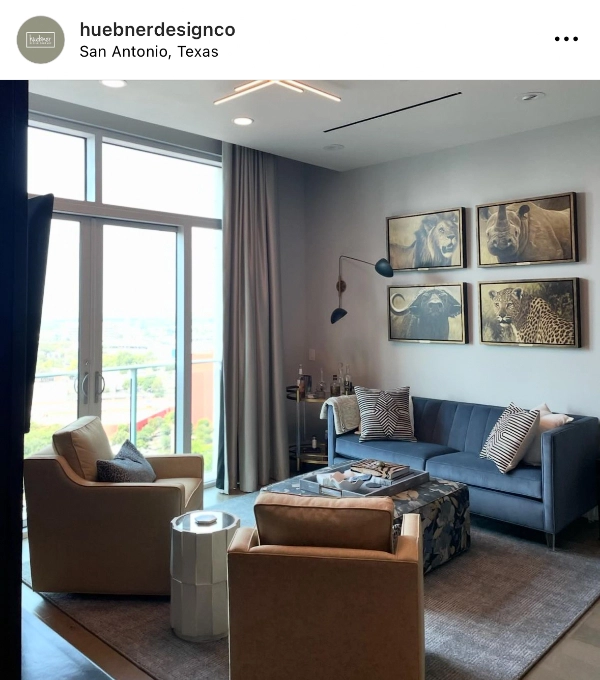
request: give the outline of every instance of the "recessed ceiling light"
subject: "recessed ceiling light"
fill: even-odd
[[[518,100],[526,102],[531,101],[542,98],[546,96],[544,92],[528,92],[517,95]]]
[[[342,150],[346,147],[345,146],[340,144],[331,144],[323,147],[323,150],[330,151],[338,151]]]
[[[122,88],[126,86],[127,85],[127,81],[123,80],[101,80],[100,83],[107,87],[114,88]]]
[[[252,125],[251,124],[255,121],[251,118],[247,117],[238,117],[231,120],[237,125],[244,126]]]

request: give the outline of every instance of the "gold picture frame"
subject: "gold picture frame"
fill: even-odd
[[[538,347],[571,348],[581,348],[580,278],[554,278],[542,279],[503,281],[487,281],[478,283],[479,305],[479,327],[481,344]]]
[[[578,248],[576,197],[575,191],[566,193],[478,205],[476,209],[477,219],[478,267],[544,264],[564,262],[578,262]]]

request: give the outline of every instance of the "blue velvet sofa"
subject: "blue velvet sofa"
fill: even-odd
[[[427,470],[432,477],[462,482],[469,486],[471,509],[473,513],[543,531],[552,547],[557,533],[571,522],[596,506],[595,467],[599,451],[599,425],[596,417],[575,416],[572,422],[542,434],[542,466],[535,467],[522,464],[507,474],[501,474],[493,461],[478,456],[490,431],[502,412],[502,407],[424,398],[413,396],[415,442],[379,441],[359,442],[359,436],[352,432],[336,436],[332,409],[328,406],[328,446],[329,464],[342,464],[350,459],[373,458],[409,465],[415,469]]]

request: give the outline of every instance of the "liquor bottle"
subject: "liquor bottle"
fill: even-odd
[[[341,386],[336,373],[335,375],[334,373],[332,382],[330,388],[330,396],[332,397],[336,397],[341,395]]]
[[[351,395],[352,393],[353,387],[349,370],[349,365],[346,365],[346,371],[344,379],[344,394],[347,395]]]
[[[297,383],[299,394],[299,399],[304,399],[305,395],[305,387],[303,371],[302,364],[299,364],[299,367]]]
[[[324,377],[323,368],[320,369],[320,373],[319,392],[321,393],[325,393],[326,389],[326,383],[324,379]]]

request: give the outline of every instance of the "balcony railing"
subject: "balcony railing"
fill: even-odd
[[[175,370],[175,362],[171,363],[151,363],[110,367],[103,367],[103,374],[123,372],[129,372],[130,387],[129,392],[130,401],[129,408],[130,413],[129,417],[130,441],[135,445],[137,441],[138,405],[138,373],[142,370],[155,369]],[[40,381],[63,377],[72,377],[74,382],[74,391],[78,393],[78,377],[79,373],[76,369],[72,371],[67,371],[47,372],[36,374],[35,380]],[[213,359],[192,359],[192,365],[205,364],[212,364],[214,368],[213,379],[216,380],[221,366],[221,361]]]

